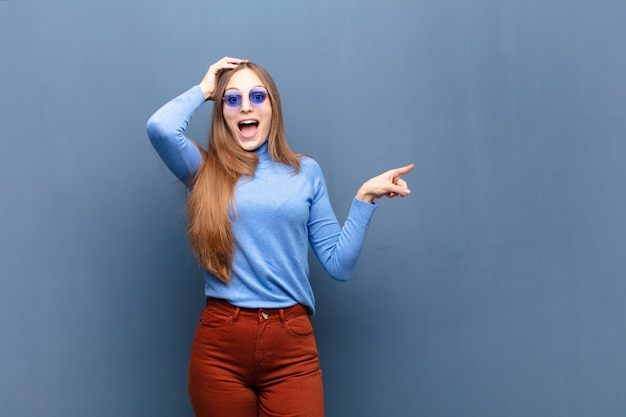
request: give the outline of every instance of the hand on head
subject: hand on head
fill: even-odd
[[[376,199],[386,196],[390,198],[398,196],[404,197],[410,194],[407,183],[401,177],[414,169],[414,163],[406,166],[389,170],[382,174],[368,180],[361,186],[357,193],[356,198],[367,203],[371,203]]]
[[[209,68],[199,85],[207,100],[214,99],[213,95],[215,88],[217,76],[223,70],[236,68],[240,63],[248,61],[241,59],[228,57],[224,57],[209,67]]]

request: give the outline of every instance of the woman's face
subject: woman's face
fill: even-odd
[[[226,87],[223,104],[223,114],[227,125],[243,149],[253,151],[267,141],[271,125],[272,109],[267,90],[257,75],[251,69],[245,68],[233,74]]]

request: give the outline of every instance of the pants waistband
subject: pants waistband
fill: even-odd
[[[229,313],[233,316],[233,320],[237,320],[239,318],[250,318],[266,320],[278,320],[283,321],[292,319],[304,315],[308,315],[308,309],[304,305],[298,304],[284,308],[249,308],[236,306],[223,299],[207,297],[207,306],[215,306]]]

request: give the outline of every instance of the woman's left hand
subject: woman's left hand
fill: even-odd
[[[414,163],[406,166],[389,170],[382,174],[368,180],[361,186],[357,193],[356,198],[367,203],[371,203],[376,199],[386,196],[390,198],[398,196],[404,197],[410,194],[407,183],[401,177],[414,169]]]

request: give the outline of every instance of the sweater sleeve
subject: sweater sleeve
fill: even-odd
[[[310,243],[315,254],[327,273],[337,281],[347,281],[355,267],[361,252],[370,221],[377,207],[375,204],[370,204],[354,198],[348,215],[344,225],[340,226],[336,218],[329,199],[325,182],[320,167],[315,164],[319,171],[314,186],[316,190],[310,209],[310,215],[308,225]]]
[[[184,133],[193,115],[205,100],[204,96],[199,86],[195,86],[164,105],[151,116],[146,125],[148,136],[153,146],[166,165],[176,177],[189,187],[202,163],[203,158],[198,148]]]

